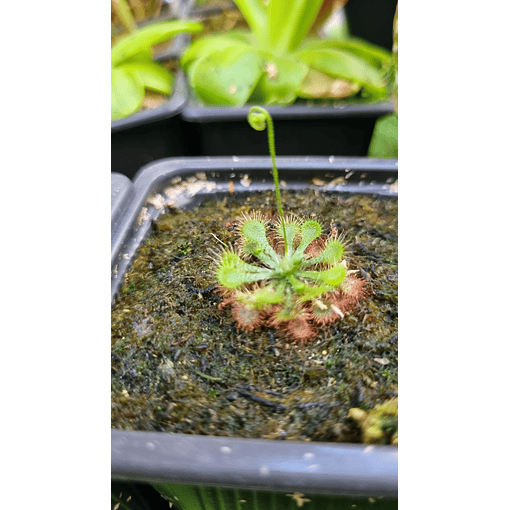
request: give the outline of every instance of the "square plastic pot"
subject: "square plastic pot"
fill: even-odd
[[[309,156],[326,155],[357,156],[366,157],[376,120],[380,117],[394,111],[391,102],[365,103],[339,103],[325,106],[308,106],[304,104],[296,104],[284,107],[275,106],[266,108],[272,116],[275,126],[277,151],[279,155]],[[199,103],[188,86],[188,101],[181,113],[183,124],[191,153],[196,156],[259,155],[267,155],[267,141],[250,127],[246,119],[251,105],[243,107],[219,107],[205,106]]]
[[[150,483],[180,510],[261,509],[283,510],[301,506],[311,510],[348,508],[397,509],[397,447],[338,443],[278,441],[156,432],[111,430],[112,480]],[[148,165],[141,170],[134,182],[122,176],[112,174],[112,200],[111,295],[112,303],[137,249],[151,229],[152,221],[164,213],[168,188],[176,178],[198,177],[192,186],[187,187],[178,195],[171,194],[171,199],[183,209],[191,209],[204,200],[216,197],[220,199],[228,193],[229,181],[233,181],[236,192],[245,193],[273,189],[270,157],[167,159]],[[396,199],[397,161],[365,158],[317,158],[277,157],[280,179],[286,182],[286,189],[299,190],[313,188],[344,194],[366,194]],[[315,178],[325,181],[326,185],[318,186],[309,183]],[[248,188],[243,186],[247,174],[251,182]]]
[[[180,114],[186,103],[187,93],[183,73],[178,71],[175,78],[174,90],[168,101],[162,106],[148,110],[140,111],[129,117],[111,123],[111,171],[125,175],[131,179],[141,167],[158,159],[183,156],[187,153]]]

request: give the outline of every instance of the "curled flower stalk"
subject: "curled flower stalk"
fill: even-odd
[[[269,113],[260,107],[250,109],[250,124],[256,129],[261,130],[268,126],[269,143],[273,164],[273,173],[280,220],[273,224],[261,213],[244,216],[237,226],[238,241],[234,249],[224,249],[216,269],[216,275],[223,300],[219,308],[231,307],[233,317],[239,328],[248,331],[264,326],[276,328],[294,340],[304,342],[315,337],[319,326],[324,326],[342,318],[364,295],[364,282],[347,269],[343,256],[344,246],[335,228],[329,235],[323,234],[321,224],[315,220],[283,215],[279,190],[278,173],[275,162],[273,126]]]

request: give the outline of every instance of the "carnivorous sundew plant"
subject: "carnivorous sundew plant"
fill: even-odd
[[[323,4],[323,0],[234,0],[249,26],[250,31],[236,30],[197,38],[182,56],[180,62],[187,75],[191,87],[201,102],[214,105],[242,106],[247,103],[290,105],[298,98],[340,99],[359,95],[364,100],[381,100],[387,96],[386,67],[391,56],[388,51],[361,40],[353,38],[326,40],[310,36],[309,32]]]
[[[259,211],[245,216],[237,223],[238,240],[233,248],[224,249],[216,269],[219,291],[223,299],[220,308],[231,307],[233,317],[239,328],[248,331],[264,326],[276,328],[295,341],[303,342],[313,339],[317,334],[318,327],[330,324],[342,318],[365,294],[365,282],[348,269],[343,259],[344,247],[337,230],[333,227],[329,235],[325,235],[319,222],[313,219],[303,219],[293,215],[284,216],[280,196],[278,172],[275,161],[274,127],[271,117],[265,109],[257,106],[251,108],[247,120],[254,129],[261,131],[267,128],[279,218],[274,222]]]

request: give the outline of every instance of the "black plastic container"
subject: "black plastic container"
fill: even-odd
[[[382,102],[366,104],[338,103],[325,106],[308,106],[304,104],[296,104],[284,107],[266,107],[274,120],[278,154],[283,155],[308,156],[331,155],[352,156],[366,156],[376,121],[380,117],[392,112],[393,108],[391,102]],[[218,107],[204,106],[194,99],[190,90],[187,103],[181,114],[189,148],[195,156],[217,156],[234,155],[238,156],[267,154],[267,141],[249,126],[246,120],[250,106],[240,107]]]
[[[180,113],[186,104],[187,90],[185,86],[183,73],[179,71],[176,76],[174,90],[167,103],[157,108],[138,112],[127,118],[118,120],[111,123],[111,171],[123,174],[131,179],[142,166],[158,159],[187,155],[187,147],[182,128]]]
[[[349,0],[344,7],[347,19],[350,34],[387,49],[391,51],[393,42],[393,22],[396,10],[397,0]]]
[[[344,508],[396,509],[398,448],[393,446],[371,446],[355,444],[258,440],[165,433],[112,430],[112,479],[118,481],[147,482],[152,484],[180,510],[209,510],[237,508],[256,510],[282,510],[306,504],[305,508],[330,510]],[[133,183],[123,176],[112,174],[112,204],[111,293],[112,303],[135,253],[151,228],[152,221],[165,211],[165,202],[171,201],[183,209],[191,209],[205,199],[213,197],[220,198],[228,193],[229,181],[233,182],[236,192],[249,193],[273,188],[270,157],[214,158],[167,159],[153,163],[142,169]],[[361,193],[396,199],[397,161],[362,158],[323,157],[319,158],[277,157],[277,163],[281,180],[286,182],[286,189],[315,188],[343,194]],[[175,178],[191,183],[178,192]],[[320,187],[310,183],[313,177],[325,181]],[[252,182],[246,187],[246,174]]]

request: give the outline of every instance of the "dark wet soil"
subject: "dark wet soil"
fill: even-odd
[[[171,212],[158,220],[153,231],[140,249],[112,310],[112,428],[133,430],[177,432],[221,436],[344,442],[361,442],[360,427],[346,415],[351,407],[369,410],[397,395],[398,338],[397,333],[397,200],[358,196],[345,197],[314,191],[305,192],[282,191],[284,212],[319,219],[326,231],[334,225],[345,237],[345,256],[350,269],[357,269],[367,283],[368,296],[342,320],[320,330],[316,339],[304,345],[292,344],[271,328],[247,333],[236,330],[229,310],[218,310],[221,297],[215,292],[212,253],[219,250],[221,241],[228,244],[234,241],[235,231],[231,226],[241,214],[254,210],[276,214],[273,193],[264,193],[241,198],[234,196],[205,204],[190,212]]]

